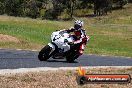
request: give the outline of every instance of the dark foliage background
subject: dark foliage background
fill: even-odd
[[[108,12],[112,12],[113,9],[119,9],[123,8],[123,6],[129,2],[130,4],[132,1],[132,0],[0,0],[0,15],[5,14],[12,16],[30,17],[33,18],[52,19],[50,20],[57,19],[70,19],[74,17],[72,16],[84,16],[90,14],[97,15],[95,16],[107,15]]]

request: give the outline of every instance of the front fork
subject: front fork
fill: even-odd
[[[56,48],[55,47],[52,43],[48,43],[48,46],[52,49],[49,55],[50,55],[50,58],[52,56]]]

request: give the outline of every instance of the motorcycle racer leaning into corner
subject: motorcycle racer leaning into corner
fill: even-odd
[[[69,47],[72,49],[78,48],[78,56],[75,58],[77,58],[83,54],[84,48],[89,40],[89,36],[86,35],[86,31],[87,30],[83,29],[83,25],[84,25],[83,21],[77,20],[76,20],[74,24],[74,27],[72,27],[69,29],[59,30],[62,31],[67,31],[65,32],[69,33],[73,32],[74,34],[71,35],[74,37],[75,41],[72,43],[76,45],[74,46]]]
[[[86,35],[86,32],[84,28],[83,30],[83,21],[77,20],[76,22],[75,20],[74,26],[69,29],[57,30],[51,34],[51,42],[43,48],[41,50],[38,55],[38,59],[41,61],[47,61],[51,56],[54,59],[63,59],[65,58],[67,62],[72,63],[70,62],[74,62],[75,58],[76,59],[83,54],[84,48],[87,43],[89,40],[89,36]]]

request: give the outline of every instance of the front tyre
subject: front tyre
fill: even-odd
[[[50,57],[50,53],[52,49],[50,46],[46,45],[39,53],[38,58],[40,61],[47,61]]]

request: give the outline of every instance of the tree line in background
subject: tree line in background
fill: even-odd
[[[103,15],[107,15],[107,13],[112,11],[114,9],[121,8],[130,1],[131,4],[132,0],[0,0],[0,14],[6,14],[12,16],[30,17],[33,18],[51,19],[60,19],[58,18],[65,19],[69,19],[73,17],[74,16],[84,16],[89,14],[92,13],[97,16]]]

